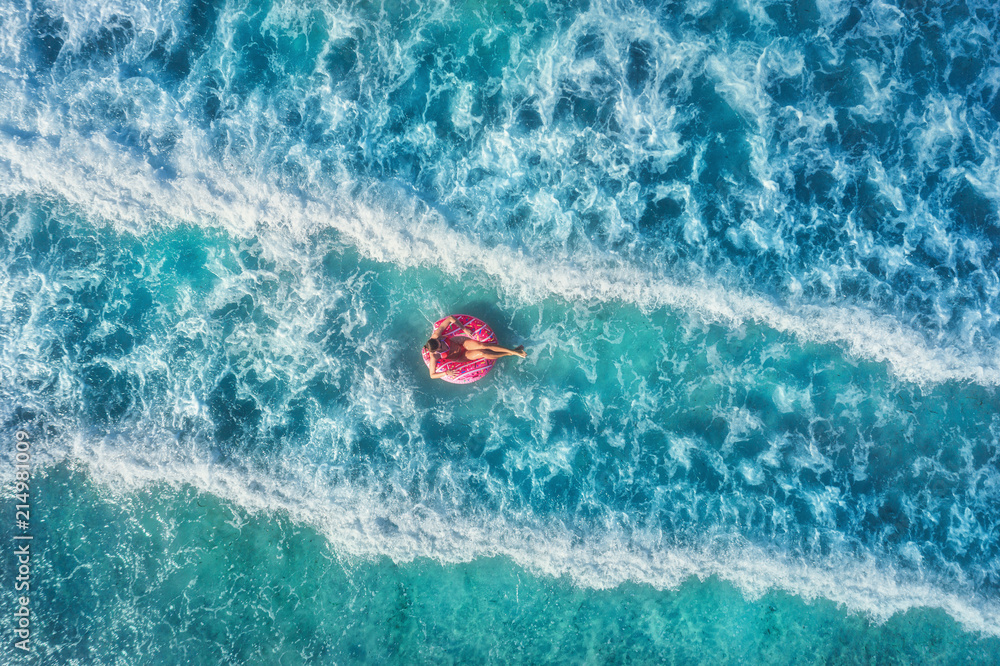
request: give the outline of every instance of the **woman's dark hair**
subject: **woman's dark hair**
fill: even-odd
[[[430,352],[435,352],[439,349],[441,345],[439,339],[429,339],[423,347]]]

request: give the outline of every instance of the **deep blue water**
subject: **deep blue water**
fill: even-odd
[[[955,663],[990,663],[1000,647],[1000,96],[1000,12],[988,2],[524,3],[67,2],[0,3],[0,10],[0,455],[13,480],[16,430],[32,436],[33,654],[24,656],[5,637],[0,655],[40,663]],[[465,388],[429,380],[418,351],[437,317],[461,311],[487,320],[505,345],[526,345],[527,360],[502,359],[486,379]],[[2,541],[14,543],[14,485],[6,483]],[[15,563],[7,556],[0,597],[13,610]]]

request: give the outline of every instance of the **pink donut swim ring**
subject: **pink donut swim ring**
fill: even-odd
[[[442,372],[457,371],[454,376],[445,375],[440,378],[445,381],[457,384],[467,384],[478,380],[487,375],[495,363],[495,359],[480,359],[469,361],[457,361],[445,358],[438,363],[437,370]],[[468,315],[457,314],[452,316],[472,332],[472,338],[482,343],[489,344],[497,344],[497,339],[493,331],[486,323],[479,319]],[[441,334],[440,339],[447,341],[456,336],[466,337],[460,326],[452,324]],[[425,364],[430,368],[432,360],[430,354],[426,349],[422,349],[422,354]],[[447,317],[444,317],[433,324],[435,330]]]

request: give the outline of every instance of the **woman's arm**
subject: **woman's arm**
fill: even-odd
[[[438,339],[443,332],[450,326],[453,324],[457,325],[467,337],[474,338],[472,331],[459,321],[453,316],[449,314],[433,332],[430,339]]]
[[[430,353],[431,358],[431,362],[429,365],[430,378],[435,379],[446,373],[437,372],[437,367],[440,360],[440,355],[434,351]]]
[[[442,371],[438,371],[437,366],[440,361],[440,357],[438,353],[431,353],[432,364],[429,366],[430,374],[430,378],[435,379],[445,376],[453,376],[456,370]]]
[[[453,323],[457,323],[453,316],[449,315],[435,328],[430,337],[430,339],[438,339],[443,332]]]

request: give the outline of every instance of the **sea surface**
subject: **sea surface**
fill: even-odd
[[[0,553],[0,662],[7,664],[992,664],[1000,650],[1000,9],[993,0],[609,1],[0,0]],[[474,314],[493,325],[502,345],[527,347],[528,359],[502,358],[487,378],[464,387],[430,380],[418,349],[446,313]],[[30,536],[30,653],[15,646],[18,602],[16,536]],[[17,437],[30,438],[30,491],[16,498]],[[15,522],[15,506],[27,500],[31,520]]]

